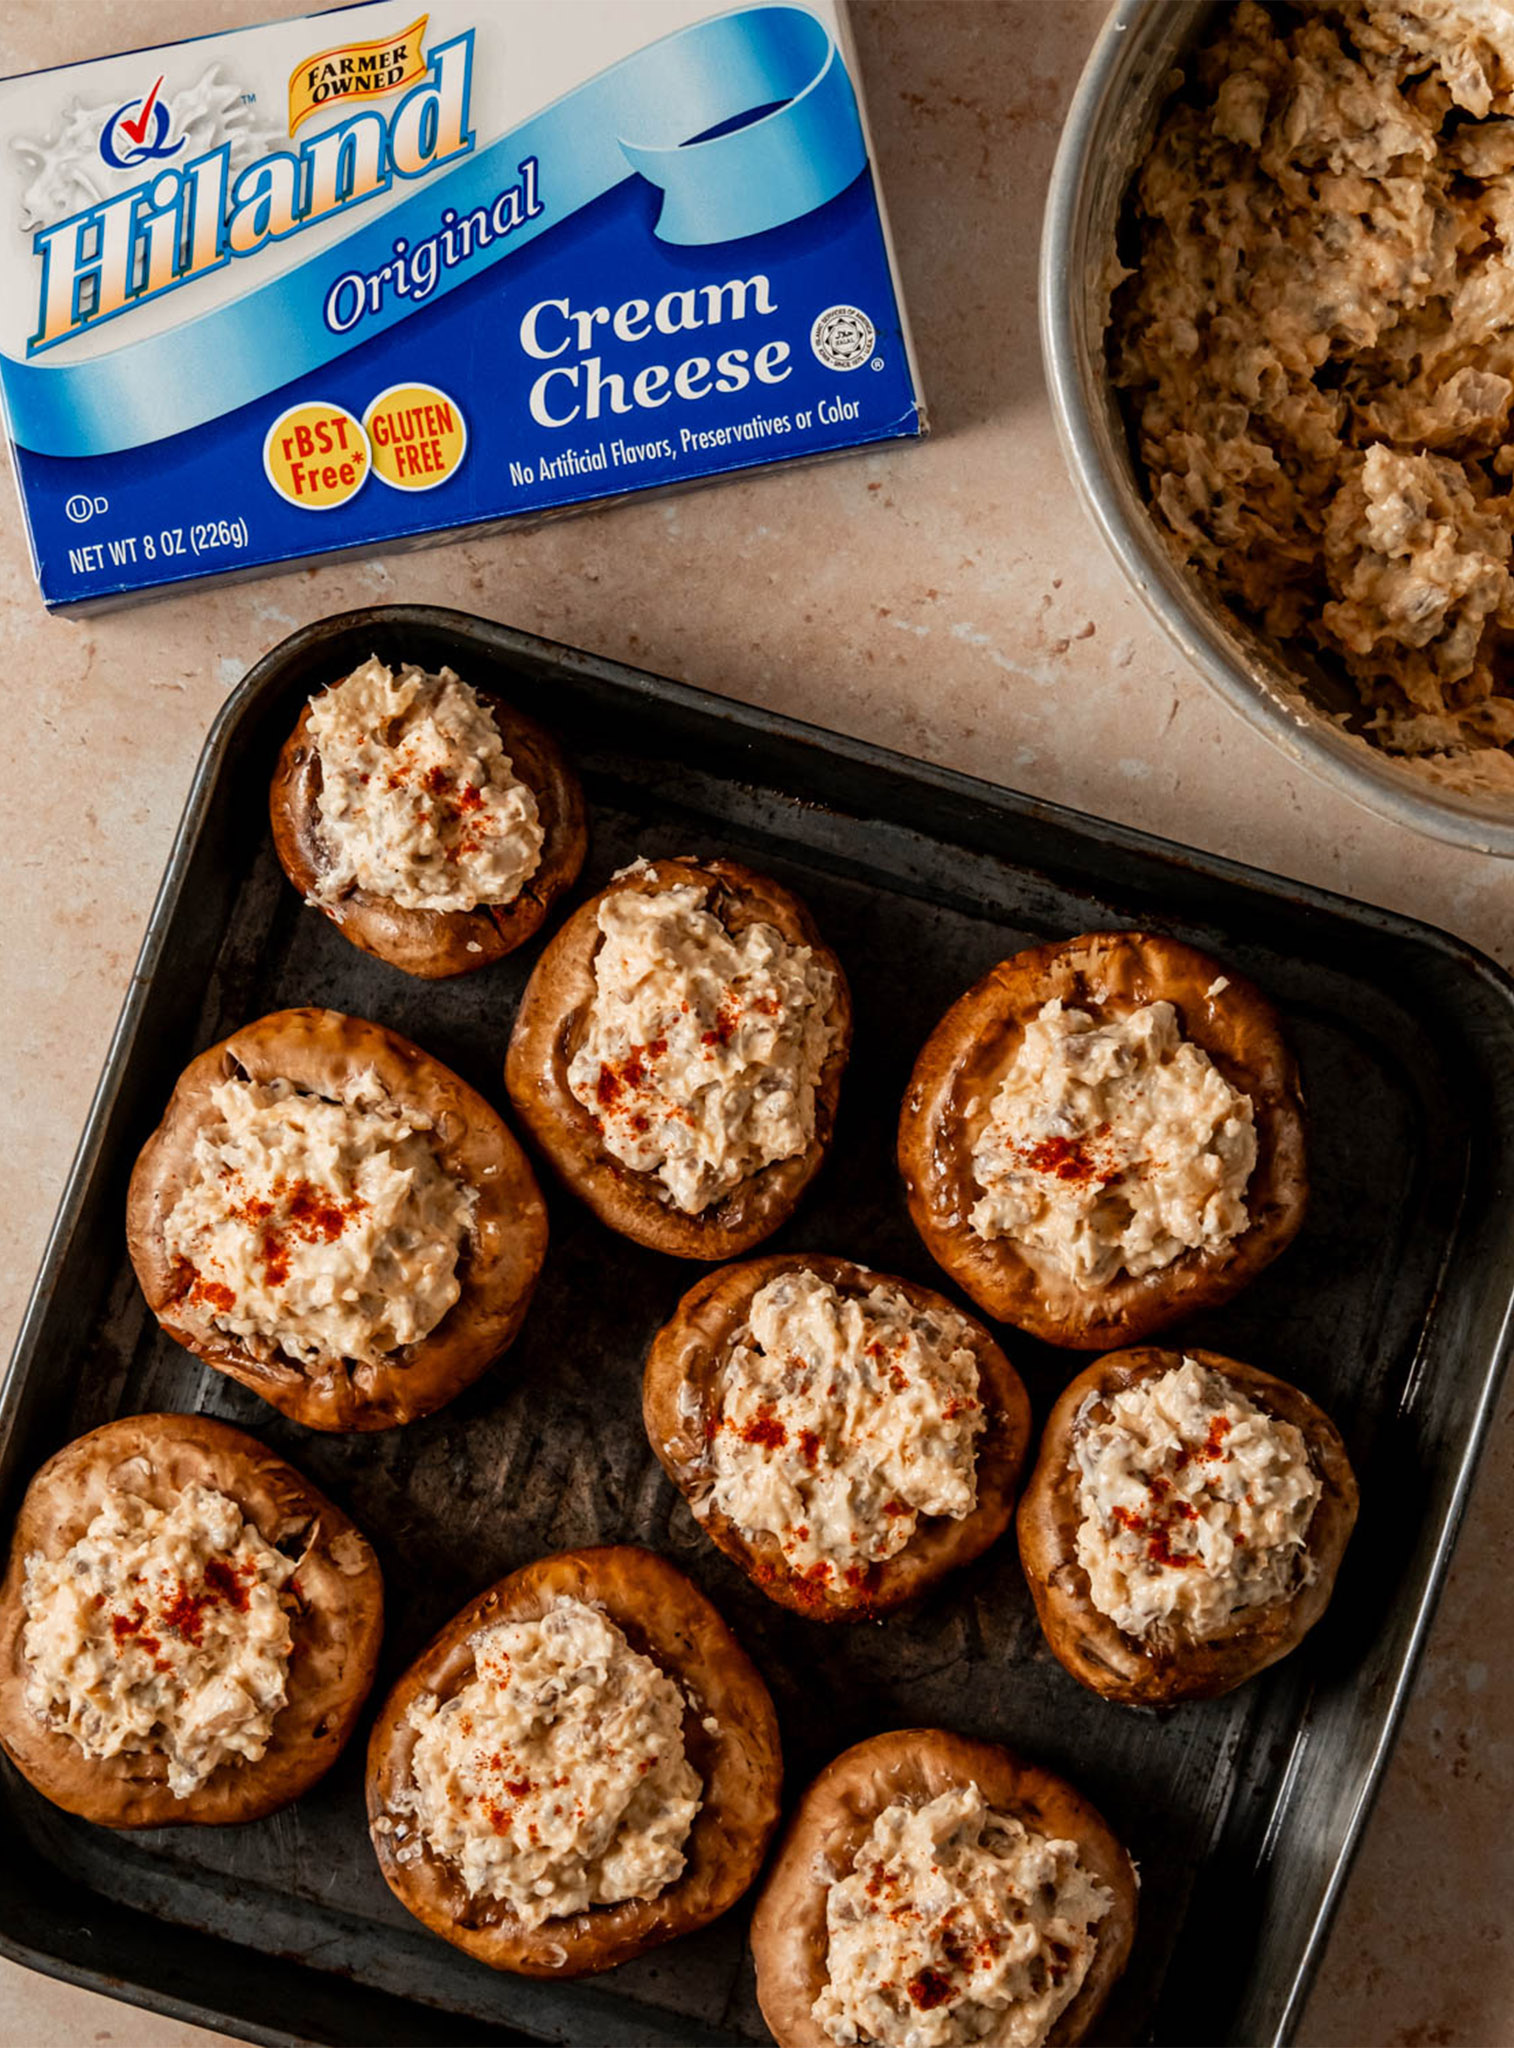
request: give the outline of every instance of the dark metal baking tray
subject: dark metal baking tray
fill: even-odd
[[[383,1684],[475,1589],[534,1555],[583,1542],[637,1538],[669,1554],[715,1597],[764,1672],[779,1704],[791,1791],[843,1745],[886,1726],[939,1722],[1002,1739],[1069,1775],[1094,1798],[1138,1857],[1145,1885],[1136,1955],[1102,2030],[1107,2039],[1263,2043],[1288,2039],[1392,1738],[1455,1534],[1508,1344],[1514,1253],[1514,988],[1489,962],[1441,933],[456,613],[400,606],[332,618],[298,632],[251,670],[213,727],[0,1403],[0,1486],[9,1516],[27,1476],[64,1439],[124,1412],[196,1409],[253,1428],[338,1497],[378,1545],[391,1597]],[[1031,940],[1135,923],[1198,943],[1257,979],[1283,1007],[1312,1103],[1315,1198],[1301,1239],[1241,1299],[1183,1332],[1297,1380],[1340,1422],[1362,1481],[1364,1511],[1329,1614],[1296,1656],[1223,1701],[1157,1713],[1102,1704],[1062,1673],[1040,1641],[1011,1540],[887,1624],[827,1630],[771,1606],[700,1537],[648,1451],[638,1413],[643,1348],[696,1270],[621,1242],[556,1193],[546,1276],[519,1343],[500,1368],[436,1417],[380,1436],[326,1437],[303,1431],[172,1345],[145,1311],[122,1246],[123,1194],[131,1162],[189,1055],[246,1019],[288,1003],[326,1002],[412,1035],[500,1102],[502,1056],[515,1001],[536,951],[456,983],[423,985],[359,954],[283,882],[270,846],[264,795],[276,749],[306,695],[372,653],[457,670],[514,698],[559,731],[583,772],[594,815],[587,889],[637,853],[734,853],[802,890],[853,979],[859,1027],[833,1161],[777,1244],[842,1252],[922,1280],[938,1280],[907,1222],[891,1160],[894,1117],[914,1052],[949,1001],[999,957]],[[418,1928],[382,1885],[362,1824],[360,1740],[310,1797],[255,1826],[121,1836],[58,1814],[6,1768],[0,1787],[11,1850],[0,1861],[0,1949],[34,1967],[257,2040],[422,2043],[543,2038],[590,2046],[764,2040],[745,1957],[745,1911],[597,1982],[552,1986],[490,1973]],[[1076,1362],[1009,1334],[1008,1346],[1043,1411]]]

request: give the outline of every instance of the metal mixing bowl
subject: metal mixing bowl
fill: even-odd
[[[1040,280],[1041,333],[1052,403],[1068,466],[1094,519],[1148,608],[1186,658],[1236,710],[1298,764],[1385,817],[1467,848],[1514,858],[1514,802],[1442,789],[1334,724],[1327,713],[1357,703],[1348,686],[1305,663],[1282,660],[1169,554],[1148,511],[1106,365],[1104,335],[1117,224],[1130,181],[1170,92],[1170,71],[1213,14],[1212,0],[1118,0],[1088,60],[1066,121],[1053,171],[1044,225]]]

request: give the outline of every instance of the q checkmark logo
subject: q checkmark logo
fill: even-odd
[[[183,149],[185,137],[171,143],[168,139],[172,123],[168,106],[158,98],[165,79],[160,75],[144,99],[129,101],[115,111],[103,125],[99,147],[102,160],[114,169],[128,169],[149,160],[171,157]]]

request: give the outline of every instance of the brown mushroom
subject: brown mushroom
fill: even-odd
[[[505,1080],[514,1109],[560,1176],[607,1226],[645,1246],[687,1258],[720,1261],[739,1256],[773,1233],[790,1215],[824,1159],[831,1140],[851,1034],[851,1005],[845,975],[802,902],[773,880],[727,860],[661,859],[628,869],[575,912],[542,953],[520,1004],[509,1048]],[[597,920],[602,902],[616,892],[656,893],[684,883],[708,889],[707,906],[733,934],[759,922],[773,926],[790,945],[808,947],[835,979],[828,1015],[833,1040],[815,1089],[814,1132],[803,1152],[763,1167],[698,1214],[675,1207],[656,1174],[628,1169],[607,1148],[595,1118],[570,1090],[567,1072],[585,1033],[595,990],[595,958],[604,939]]]
[[[132,1417],[106,1425],[64,1447],[33,1478],[18,1517],[0,1599],[0,1744],[27,1780],[55,1805],[113,1828],[146,1828],[178,1823],[224,1824],[260,1818],[302,1795],[330,1768],[351,1734],[377,1668],[383,1621],[383,1585],[374,1553],[347,1516],[300,1474],[253,1438],[203,1416],[164,1414]],[[25,1560],[38,1553],[56,1563],[83,1537],[114,1487],[124,1487],[164,1511],[195,1483],[227,1496],[265,1541],[298,1562],[286,1591],[293,1646],[288,1665],[286,1701],[274,1717],[268,1747],[257,1762],[235,1757],[216,1766],[198,1786],[182,1797],[170,1790],[162,1748],[131,1749],[94,1758],[70,1735],[39,1720],[27,1701]]]
[[[525,1155],[497,1112],[458,1076],[415,1045],[378,1025],[329,1010],[306,1008],[277,1012],[251,1023],[202,1053],[186,1069],[132,1174],[127,1207],[128,1249],[149,1305],[172,1338],[300,1423],[322,1430],[375,1430],[411,1421],[440,1407],[481,1375],[517,1335],[545,1256],[547,1213]],[[169,1252],[164,1232],[175,1205],[192,1177],[196,1138],[216,1117],[211,1091],[232,1075],[258,1082],[287,1081],[310,1093],[340,1099],[344,1086],[363,1080],[429,1116],[442,1171],[476,1193],[476,1206],[459,1261],[460,1296],[428,1335],[375,1361],[326,1358],[307,1366],[275,1346],[264,1355],[218,1325],[213,1303],[201,1298],[193,1272]]]
[[[368,1810],[373,1843],[386,1881],[405,1907],[433,1931],[489,1966],[531,1976],[570,1977],[605,1970],[712,1921],[734,1904],[755,1878],[779,1815],[781,1760],[776,1714],[761,1678],[709,1601],[671,1564],[639,1546],[608,1546],[552,1555],[513,1573],[476,1598],[444,1628],[395,1686],[377,1718],[368,1749]],[[630,1643],[678,1684],[688,1702],[683,1720],[684,1752],[702,1783],[701,1805],[687,1838],[683,1873],[656,1897],[596,1906],[529,1927],[505,1900],[470,1894],[457,1869],[412,1828],[403,1836],[396,1826],[408,1813],[416,1734],[407,1716],[419,1697],[454,1698],[474,1676],[473,1637],[496,1623],[537,1619],[563,1596],[598,1606]]]
[[[880,1813],[900,1802],[919,1807],[952,1790],[974,1784],[993,1811],[1009,1815],[1035,1834],[1076,1844],[1081,1866],[1109,1892],[1113,1903],[1096,1925],[1096,1948],[1084,1982],[1046,2035],[1047,2048],[1065,2048],[1084,2039],[1128,1960],[1136,1924],[1137,1882],[1130,1858],[1097,1811],[1064,1780],[994,1744],[938,1729],[905,1729],[874,1736],[838,1756],[805,1792],[787,1829],[755,1910],[751,1935],[759,2004],[779,2048],[835,2048],[811,2010],[829,1981],[828,1903],[831,1886],[849,1874]]]
[[[643,1401],[647,1434],[659,1461],[693,1508],[699,1526],[771,1599],[815,1620],[868,1619],[893,1610],[987,1549],[1007,1528],[1030,1435],[1030,1402],[1018,1375],[984,1326],[929,1289],[838,1258],[799,1254],[765,1257],[722,1269],[696,1282],[654,1340],[645,1367]],[[715,1389],[720,1373],[747,1329],[752,1303],[763,1287],[784,1272],[811,1271],[847,1297],[862,1297],[881,1283],[902,1292],[917,1310],[949,1314],[961,1322],[978,1370],[985,1425],[976,1447],[977,1504],[965,1518],[922,1517],[907,1544],[887,1560],[815,1576],[797,1569],[786,1559],[779,1537],[768,1531],[746,1531],[713,1504],[709,1443],[718,1419]]]
[[[1308,1191],[1302,1097],[1295,1063],[1273,1008],[1253,985],[1193,948],[1163,937],[1139,933],[1097,933],[1023,952],[1000,963],[947,1012],[918,1057],[901,1113],[898,1154],[911,1215],[930,1253],[983,1310],[1053,1344],[1096,1351],[1151,1334],[1184,1314],[1232,1298],[1287,1246],[1302,1224]],[[1224,1080],[1251,1100],[1258,1156],[1245,1190],[1247,1227],[1222,1247],[1190,1249],[1158,1269],[1088,1288],[1008,1237],[985,1237],[970,1221],[981,1188],[974,1177],[973,1150],[1028,1024],[1051,999],[1101,1018],[1117,1018],[1160,1000],[1173,1004],[1183,1036],[1205,1052]]]
[[[1048,1418],[1035,1467],[1018,1510],[1018,1535],[1022,1561],[1043,1630],[1055,1655],[1079,1682],[1108,1699],[1131,1705],[1160,1705],[1219,1696],[1249,1679],[1293,1650],[1325,1611],[1358,1510],[1358,1489],[1340,1434],[1327,1416],[1301,1391],[1263,1371],[1217,1353],[1138,1347],[1096,1360],[1067,1386]],[[1079,1433],[1113,1395],[1171,1372],[1187,1358],[1217,1375],[1267,1415],[1297,1427],[1322,1490],[1304,1537],[1305,1564],[1288,1596],[1266,1604],[1238,1607],[1220,1632],[1200,1638],[1177,1624],[1166,1624],[1141,1637],[1124,1632],[1092,1601],[1089,1578],[1077,1555],[1082,1519],[1076,1443]]]
[[[355,946],[412,975],[433,980],[463,974],[502,959],[533,936],[580,873],[588,844],[585,805],[579,779],[553,735],[498,694],[480,689],[474,692],[497,726],[515,777],[533,791],[545,837],[538,866],[512,901],[454,910],[409,907],[357,887],[318,907]],[[276,853],[291,884],[309,901],[330,864],[319,813],[322,772],[320,755],[310,735],[311,704],[307,704],[282,750],[270,788],[270,815]]]

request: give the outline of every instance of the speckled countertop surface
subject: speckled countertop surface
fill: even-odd
[[[89,622],[49,621],[36,598],[13,500],[0,523],[0,632],[8,723],[0,760],[0,1013],[10,1020],[0,1101],[0,1342],[8,1349],[117,1011],[205,727],[246,665],[299,624],[346,606],[401,599],[450,603],[1436,922],[1514,963],[1514,871],[1402,834],[1293,770],[1177,663],[1122,585],[1065,479],[1042,386],[1033,303],[1040,207],[1062,113],[1103,12],[1102,0],[857,0],[856,33],[936,434],[930,444],[575,520],[543,532],[189,596]],[[1514,2041],[1514,1832],[1506,1824],[1514,1788],[1514,1422],[1504,1401],[1406,1724],[1302,2028],[1305,2043],[1424,2048]],[[0,13],[0,75],[288,10],[236,0],[8,0]],[[182,2048],[214,2038],[0,1965],[0,2031],[7,2042]]]

